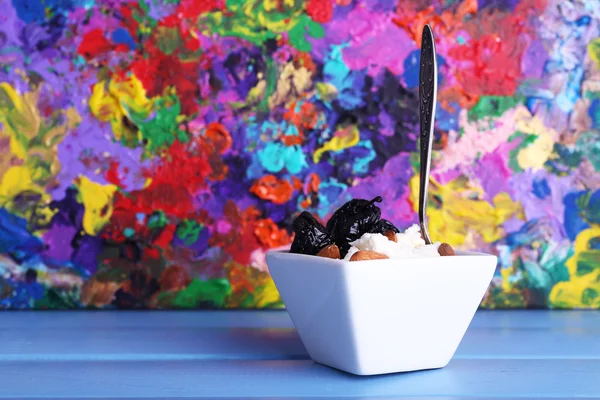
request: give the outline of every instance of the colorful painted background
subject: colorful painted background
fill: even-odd
[[[549,0],[441,0],[434,2],[403,0],[0,0],[0,308],[258,308],[283,306],[265,265],[265,251],[290,245],[292,218],[306,209],[325,221],[347,199],[383,196],[382,214],[403,229],[415,222],[418,158],[416,151],[419,44],[423,24],[430,23],[436,35],[440,77],[430,211],[432,237],[463,249],[475,249],[499,255],[499,266],[483,307],[600,308],[600,2]]]

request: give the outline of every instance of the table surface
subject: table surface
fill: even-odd
[[[285,311],[157,312],[5,312],[0,314],[0,398],[224,398],[299,398],[303,397],[340,398],[376,398],[467,399],[600,397],[600,311],[481,311],[477,313],[452,361],[444,369],[370,377],[358,377],[317,364],[310,360]]]

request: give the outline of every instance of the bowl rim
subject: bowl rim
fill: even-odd
[[[398,262],[403,261],[419,262],[424,261],[428,262],[431,260],[465,258],[483,258],[487,259],[492,258],[498,259],[496,255],[487,253],[472,251],[465,251],[457,250],[455,256],[447,257],[436,257],[432,256],[426,257],[418,257],[391,259],[384,259],[357,261],[349,261],[341,259],[333,259],[329,258],[297,253],[292,253],[288,250],[270,250],[265,253],[267,260],[272,257],[283,259],[292,259],[300,261],[311,262],[317,261],[321,264],[338,265],[338,266],[349,265],[361,265],[366,262],[371,263],[376,263],[381,265],[388,264],[392,261]]]

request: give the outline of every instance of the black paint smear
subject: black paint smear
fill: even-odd
[[[161,288],[156,278],[148,276],[144,271],[138,270],[140,271],[133,271],[129,277],[129,291],[126,291],[122,288],[115,293],[115,299],[112,304],[121,309],[147,308],[149,299]]]
[[[73,226],[78,230],[83,230],[82,221],[83,223],[84,207],[82,204],[77,201],[77,189],[70,188],[66,190],[66,196],[61,200],[57,201],[55,200],[50,203],[50,207],[52,210],[57,212],[52,219],[51,225],[58,223],[62,220],[64,224]]]
[[[364,84],[362,91],[363,106],[350,110],[344,109],[336,99],[330,105],[338,116],[335,120],[336,126],[332,126],[332,131],[339,125],[354,124],[358,127],[362,140],[370,140],[377,157],[370,162],[367,176],[377,174],[379,169],[391,158],[402,152],[415,152],[417,148],[417,135],[419,123],[418,109],[419,105],[417,94],[401,85],[398,77],[385,70],[382,83],[375,87],[375,83],[370,76],[365,77]],[[346,162],[339,161],[339,155],[333,155],[328,152],[323,155],[321,162],[327,162],[333,158],[343,165],[335,165],[341,180],[348,181],[354,176]],[[390,137],[381,135],[382,126],[378,119],[379,114],[383,109],[394,122],[394,135]],[[345,153],[352,149],[347,149]]]

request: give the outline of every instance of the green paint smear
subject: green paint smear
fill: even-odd
[[[600,142],[598,139],[598,132],[586,132],[581,134],[577,141],[576,145],[576,149],[580,152],[582,157],[590,161],[594,168],[595,172],[600,172]]]
[[[147,223],[148,228],[152,230],[157,229],[161,229],[165,226],[166,226],[168,221],[165,214],[162,210],[161,210],[154,212],[148,219],[148,225]]]
[[[287,9],[282,11],[276,10],[266,10],[263,1],[253,0],[228,0],[226,3],[229,13],[219,12],[208,13],[204,20],[211,32],[216,33],[222,36],[242,38],[258,46],[262,46],[267,40],[276,38],[282,33],[287,31],[290,44],[299,51],[309,52],[312,47],[307,39],[307,35],[319,40],[325,36],[325,31],[323,27],[311,19],[304,13],[303,2],[296,0],[291,7],[286,4]]]
[[[582,158],[581,152],[574,150],[559,143],[555,143],[552,154],[543,166],[553,174],[559,176],[564,176],[569,174],[572,169],[576,168],[580,165]]]
[[[80,296],[78,290],[64,290],[52,288],[47,288],[42,298],[34,302],[33,308],[38,309],[66,310],[79,308],[78,300]]]
[[[170,55],[181,46],[184,45],[179,32],[179,29],[175,28],[165,28],[163,29],[159,28],[159,32],[157,42],[159,48],[165,55]]]
[[[228,279],[214,279],[206,281],[194,278],[187,288],[178,292],[172,299],[172,306],[180,308],[195,308],[208,306],[221,308],[225,306],[227,298],[231,295],[231,287]],[[159,295],[159,302],[161,300]]]
[[[184,241],[184,242],[188,247],[197,241],[200,233],[204,228],[203,224],[199,224],[193,220],[184,220],[178,227],[176,233],[179,238]]]
[[[598,298],[599,294],[597,291],[591,288],[585,288],[582,294],[582,303],[589,306],[593,305],[597,298]]]
[[[298,50],[304,52],[310,52],[312,48],[311,44],[307,39],[307,35],[317,39],[323,38],[325,35],[325,31],[323,27],[317,23],[316,23],[306,15],[302,15],[292,29],[289,30],[289,41],[292,46]]]
[[[468,112],[468,120],[473,121],[486,117],[499,117],[509,109],[514,107],[519,104],[523,103],[524,99],[523,97],[501,96],[481,96],[477,104]]]
[[[586,251],[580,252],[577,256],[577,266],[576,275],[579,276],[585,275],[594,271],[595,269],[600,268],[600,251],[595,251]]]
[[[177,120],[181,112],[181,106],[179,100],[176,95],[172,95],[156,100],[154,107],[154,113],[153,117],[149,119],[145,116],[130,112],[130,117],[132,121],[139,129],[142,137],[145,142],[146,148],[150,153],[154,153],[159,149],[170,146],[177,139],[182,142],[187,142],[189,139],[184,131],[179,128],[179,124]]]
[[[265,93],[259,105],[260,111],[268,111],[268,103],[269,97],[273,94],[276,89],[277,79],[277,70],[275,65],[271,57],[266,57],[266,86]]]
[[[498,309],[510,309],[521,308],[521,309],[526,307],[526,302],[521,290],[515,292],[511,292],[507,293],[500,287],[493,287],[489,292],[489,296],[491,300],[486,302],[485,305],[487,308]]]

